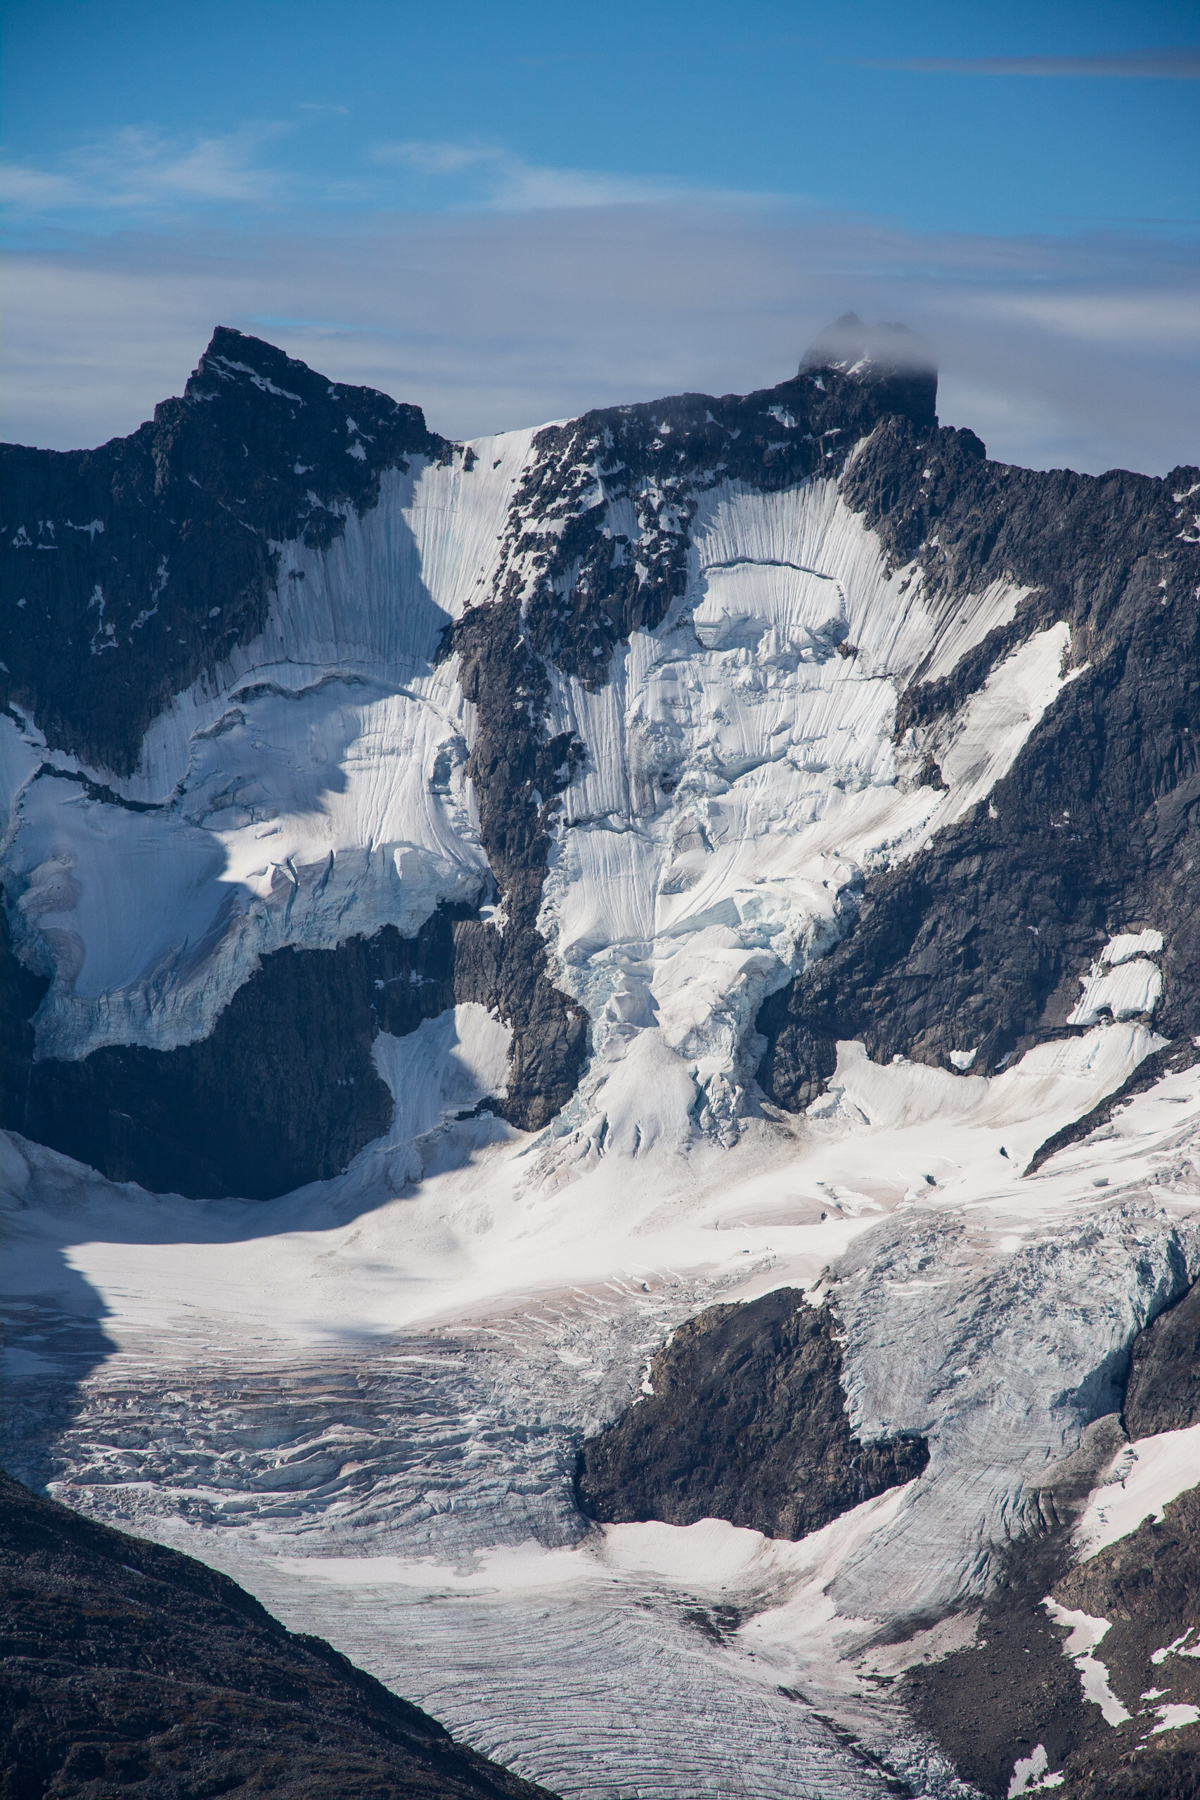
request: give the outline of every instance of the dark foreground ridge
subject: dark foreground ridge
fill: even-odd
[[[1093,1456],[1084,1447],[1036,1492],[1030,1535],[1014,1544],[1004,1575],[982,1608],[973,1645],[903,1676],[896,1691],[922,1728],[935,1738],[963,1777],[996,1800],[1009,1795],[1016,1761],[1044,1752],[1043,1774],[1062,1774],[1053,1790],[1067,1800],[1195,1800],[1200,1793],[1200,1723],[1185,1710],[1182,1723],[1163,1729],[1171,1708],[1200,1707],[1200,1660],[1182,1654],[1200,1635],[1200,1486],[1185,1492],[1113,1545],[1075,1567],[1070,1534],[1088,1495],[1127,1433],[1131,1442],[1187,1427],[1200,1420],[1200,1287],[1198,1283],[1140,1333],[1134,1341],[1122,1416],[1097,1421]],[[1062,1608],[1110,1622],[1096,1653],[1107,1672],[1110,1689],[1129,1716],[1112,1724],[1083,1692],[1081,1673],[1062,1650],[1069,1630],[1052,1619],[1044,1603],[1048,1595]]]
[[[0,1796],[7,1800],[101,1800],[118,1793],[136,1800],[190,1800],[236,1792],[285,1800],[553,1800],[547,1793],[455,1742],[440,1724],[363,1672],[318,1638],[290,1633],[232,1581],[184,1555],[94,1523],[0,1475],[0,1564],[3,1678],[0,1706]]]
[[[638,1401],[612,1427],[584,1443],[579,1453],[575,1484],[581,1510],[602,1523],[654,1520],[685,1526],[713,1516],[779,1538],[800,1539],[863,1501],[919,1475],[930,1459],[925,1438],[911,1435],[862,1445],[852,1432],[841,1382],[842,1355],[831,1310],[807,1306],[799,1289],[781,1288],[752,1303],[713,1306],[682,1325],[650,1365],[651,1396]]]

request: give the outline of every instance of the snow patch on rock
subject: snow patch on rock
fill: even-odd
[[[393,1095],[395,1109],[388,1141],[398,1145],[423,1136],[459,1112],[471,1109],[484,1098],[504,1095],[512,1033],[478,1003],[461,1003],[436,1017],[421,1021],[415,1031],[398,1038],[388,1033],[378,1033],[373,1046],[374,1064]]]
[[[1148,956],[1161,954],[1164,939],[1159,931],[1147,930],[1137,934],[1121,934],[1112,938],[1102,955],[1092,963],[1088,975],[1079,977],[1085,992],[1067,1020],[1070,1025],[1090,1026],[1106,1012],[1116,1021],[1154,1013],[1162,991],[1162,974]]]
[[[1200,1483],[1200,1424],[1137,1441],[1120,1449],[1103,1483],[1091,1495],[1075,1534],[1081,1560],[1089,1558],[1133,1532],[1149,1516],[1161,1521],[1165,1507],[1180,1494]]]
[[[1108,1725],[1116,1727],[1133,1716],[1111,1689],[1107,1667],[1091,1653],[1100,1643],[1110,1628],[1110,1621],[1093,1617],[1084,1612],[1064,1608],[1048,1596],[1042,1603],[1054,1622],[1070,1628],[1070,1634],[1062,1646],[1063,1653],[1073,1660],[1080,1676],[1084,1698],[1100,1707],[1102,1716]]]

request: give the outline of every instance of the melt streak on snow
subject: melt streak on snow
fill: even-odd
[[[138,771],[130,782],[88,771],[143,811],[89,798],[77,781],[36,774],[44,763],[77,772],[5,718],[4,760],[13,787],[5,827],[4,868],[35,963],[55,979],[36,1024],[39,1055],[75,1058],[105,1043],[138,1043],[165,1050],[202,1037],[263,954],[287,944],[325,949],[389,923],[411,936],[442,900],[476,900],[487,886],[487,868],[465,770],[471,721],[450,664],[433,664],[442,628],[490,590],[504,519],[533,434],[477,442],[473,467],[461,453],[447,466],[415,458],[409,471],[384,475],[379,504],[361,517],[348,508],[344,533],[324,552],[297,542],[281,545],[277,596],[266,632],[234,658],[214,690],[203,680],[173,703],[147,734]]]
[[[813,481],[783,493],[763,494],[727,483],[701,496],[693,529],[690,589],[658,631],[633,633],[600,690],[560,677],[551,729],[576,731],[588,747],[588,763],[567,792],[541,919],[561,984],[588,1006],[598,1053],[591,1078],[565,1118],[576,1160],[586,1160],[611,1132],[628,1142],[641,1127],[625,1100],[652,1087],[678,1112],[678,1133],[702,1088],[701,1120],[730,1142],[747,1074],[748,1026],[763,998],[848,929],[864,874],[912,853],[1001,780],[1062,684],[1070,634],[1064,624],[1035,635],[1003,663],[951,721],[920,739],[893,744],[899,690],[915,673],[938,677],[1016,609],[1023,591],[995,583],[985,595],[934,608],[914,566],[887,575],[879,541],[841,501],[834,481]],[[939,759],[946,791],[918,784],[928,755]],[[608,1070],[632,1056],[638,1073],[621,1082]],[[655,1105],[652,1135],[664,1132],[661,1101]]]

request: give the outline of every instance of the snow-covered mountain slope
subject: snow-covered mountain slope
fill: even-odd
[[[885,1687],[927,1655],[949,1668],[1018,1562],[1043,1599],[1083,1551],[1070,1535],[1117,1446],[1131,1349],[1200,1272],[1200,925],[1192,891],[1200,838],[1200,477],[1042,475],[989,463],[977,438],[936,426],[934,377],[887,354],[814,352],[795,379],[751,397],[685,396],[459,446],[434,437],[414,409],[329,383],[265,344],[220,331],[186,390],[134,438],[72,457],[14,450],[5,532],[4,1109],[14,1392],[6,1454],[16,1472],[208,1559],[517,1768],[563,1793],[877,1793],[885,1765],[925,1793],[955,1793],[957,1690]],[[636,1401],[670,1332],[715,1301],[753,1300],[800,1287],[829,1341],[811,1450],[837,1498],[795,1545],[726,1522],[587,1524],[572,1492],[577,1453]],[[918,1439],[929,1453],[915,1478],[852,1504],[857,1454]],[[985,1776],[1004,1793],[1031,1756],[1000,1722]]]
[[[488,466],[464,478],[462,451],[440,466],[422,459],[381,476],[377,501],[363,519],[351,510],[332,544],[312,546],[297,538],[277,549],[277,584],[265,631],[179,695],[153,723],[134,773],[100,794],[80,784],[76,758],[45,764],[41,749],[7,717],[9,779],[19,795],[8,866],[19,889],[21,926],[53,947],[54,984],[38,1019],[38,1054],[80,1058],[104,1043],[138,1043],[164,1050],[202,1038],[265,953],[288,943],[326,949],[388,923],[413,936],[441,901],[477,900],[488,874],[466,776],[466,708],[449,666],[433,667],[440,635],[493,573],[499,531],[532,434],[514,439],[478,447]],[[455,504],[465,478],[468,502]]]
[[[261,343],[219,332],[187,390],[134,439],[76,459],[14,451],[15,495],[33,510],[3,545],[12,566],[13,703],[6,715],[6,909],[19,961],[18,1027],[33,1058],[10,1122],[110,1171],[189,1191],[274,1192],[339,1165],[280,1136],[274,1182],[266,1153],[216,1169],[179,1144],[185,1091],[204,1132],[220,1135],[264,1064],[282,1071],[256,1104],[268,1130],[298,1090],[348,1156],[378,1133],[382,1100],[370,1056],[380,993],[335,1066],[306,1055],[285,1024],[298,953],[337,951],[388,926],[411,938],[443,907],[454,911],[454,998],[490,1006],[514,1032],[506,1115],[523,1127],[549,1123],[589,1072],[560,1125],[585,1145],[618,1059],[633,1054],[649,1111],[622,1124],[639,1142],[704,1129],[729,1142],[761,1082],[785,1107],[810,1102],[833,1072],[838,1038],[981,1072],[1044,1035],[1084,1025],[1076,984],[1101,946],[1097,925],[1162,930],[1154,908],[1175,907],[1162,976],[1175,1027],[1194,1003],[1200,945],[1175,896],[1186,875],[1196,748],[1177,715],[1195,705],[1194,546],[1172,483],[1031,476],[982,463],[977,439],[935,429],[932,378],[871,363],[823,369],[746,400],[664,402],[462,447],[431,438],[411,409],[330,386]],[[179,490],[229,515],[262,550],[260,629],[217,655],[227,581],[242,574],[183,511]],[[98,693],[113,693],[114,734],[148,711],[172,660],[146,671],[146,633],[175,633],[203,667],[152,716],[135,759],[111,738],[109,767],[92,754]],[[146,512],[164,548],[157,606],[117,625],[113,595],[134,583],[133,520]],[[29,607],[90,644],[71,690]],[[124,468],[150,454],[158,489],[129,506]],[[67,505],[97,517],[59,546]],[[1091,566],[1117,533],[1124,566]],[[215,1071],[194,1050],[222,1033]]]

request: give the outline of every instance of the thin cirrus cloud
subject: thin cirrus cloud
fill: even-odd
[[[864,67],[911,72],[1049,78],[1200,79],[1200,46],[1163,46],[1108,55],[1074,56],[1036,56],[961,58],[921,58],[897,60],[868,60]]]
[[[12,164],[4,171],[3,194],[10,211],[19,219],[86,215],[164,218],[212,208],[347,205],[353,208],[403,205],[450,210],[466,208],[489,212],[568,210],[658,203],[686,192],[680,184],[578,168],[563,168],[529,162],[506,147],[492,144],[417,140],[378,144],[368,155],[368,168],[357,178],[333,180],[269,162],[266,153],[292,130],[283,122],[250,122],[225,135],[167,136],[153,127],[128,127],[73,149],[51,166]],[[345,114],[347,107],[303,102],[299,110],[309,114]]]
[[[532,164],[501,145],[415,140],[380,144],[371,152],[374,164],[449,185],[452,201],[499,211],[537,211],[559,208],[572,209],[661,202],[682,192],[679,187],[649,179],[625,177],[603,172]]]
[[[284,135],[285,125],[256,122],[224,135],[167,136],[153,127],[127,127],[71,150],[53,169],[24,164],[9,165],[4,172],[4,199],[18,214],[31,215],[86,211],[151,213],[210,205],[260,205],[288,198],[292,184],[285,172],[265,165],[260,156],[266,145]]]

